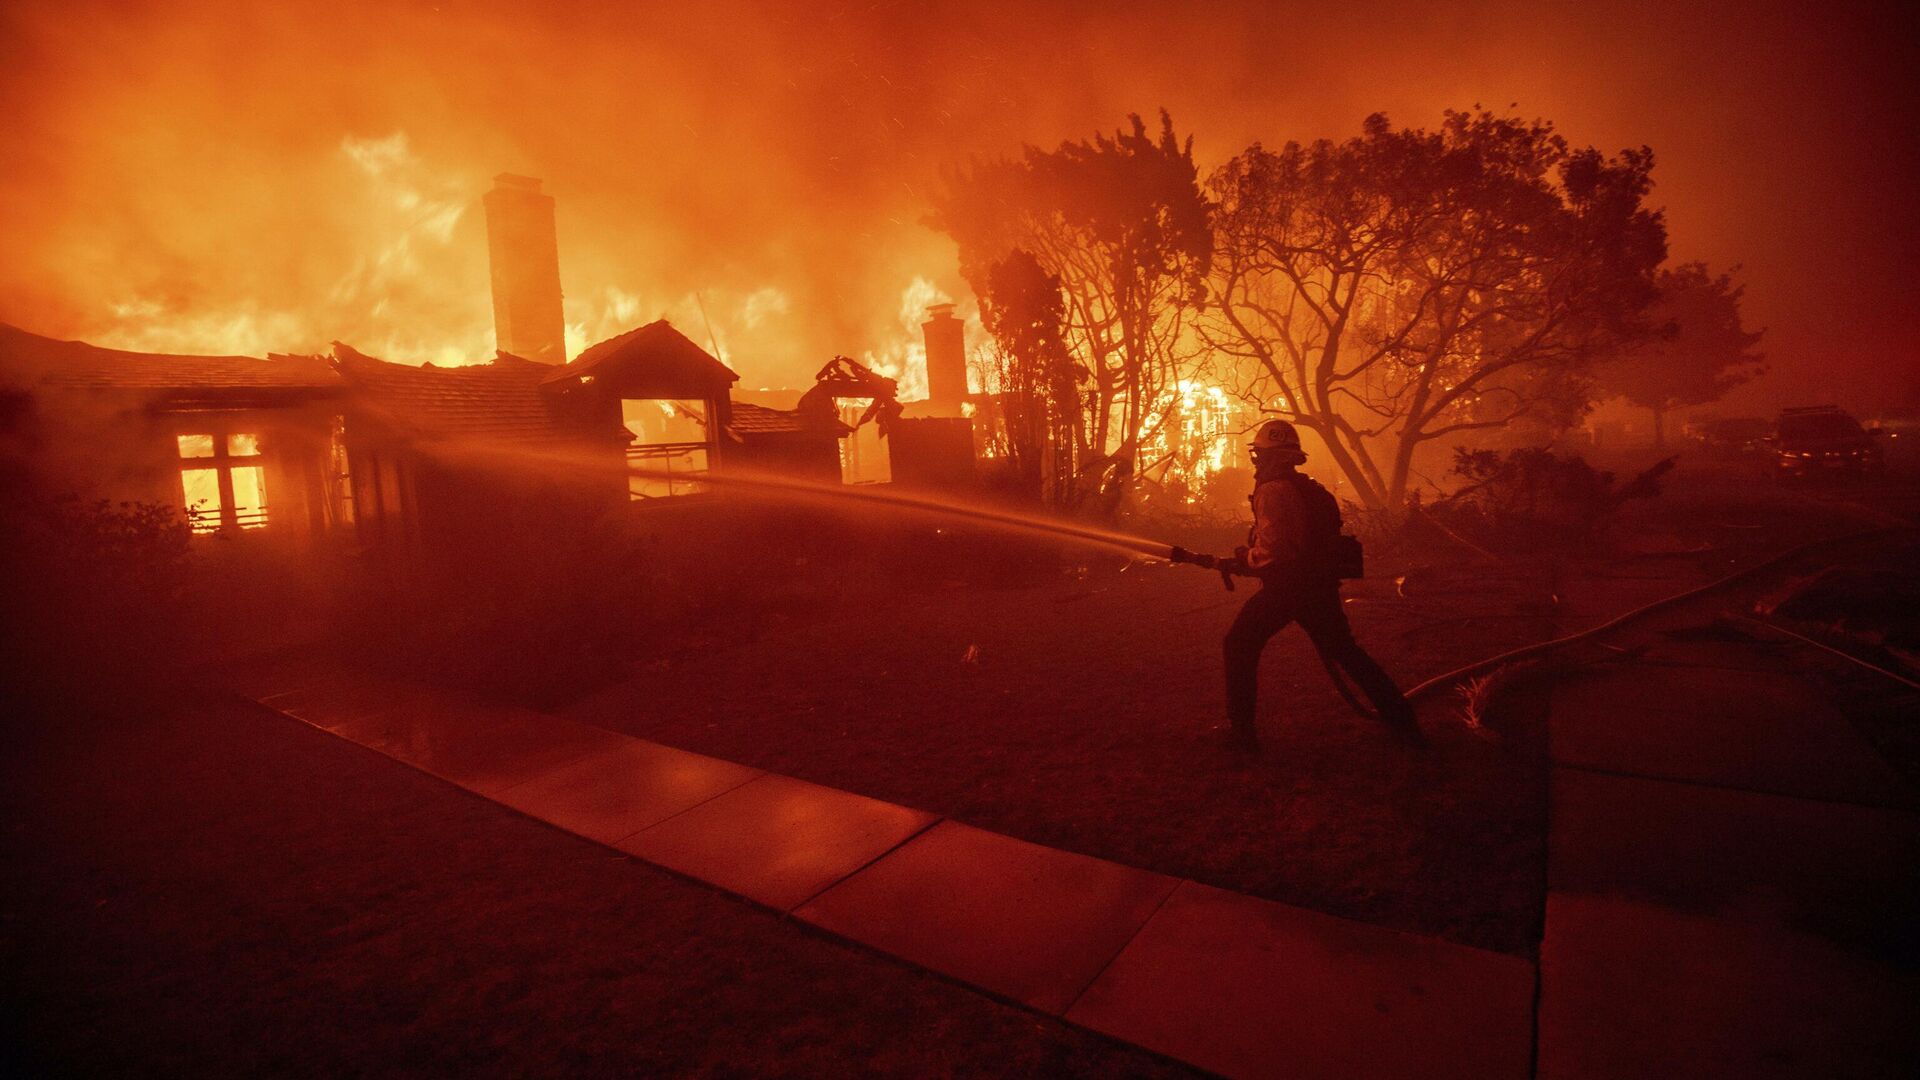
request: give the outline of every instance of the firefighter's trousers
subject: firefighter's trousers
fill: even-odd
[[[1394,682],[1356,642],[1342,606],[1337,581],[1329,579],[1314,581],[1268,581],[1246,602],[1223,641],[1229,721],[1237,728],[1252,731],[1255,718],[1260,657],[1269,639],[1296,620],[1325,660],[1342,670],[1373,704],[1383,720],[1399,723],[1411,720],[1411,708]]]

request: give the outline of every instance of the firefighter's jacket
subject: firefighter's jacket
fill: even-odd
[[[1304,498],[1290,476],[1282,475],[1259,482],[1250,497],[1253,522],[1248,535],[1246,565],[1254,574],[1269,580],[1289,576],[1306,569],[1310,562],[1310,527]]]

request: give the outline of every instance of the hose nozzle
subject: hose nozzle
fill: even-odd
[[[1177,545],[1170,547],[1168,558],[1170,562],[1178,564],[1184,563],[1218,571],[1226,591],[1234,591],[1235,587],[1229,565],[1229,560],[1223,560],[1211,554],[1191,552]]]
[[[1177,564],[1184,563],[1198,566],[1209,569],[1213,568],[1217,561],[1216,557],[1209,554],[1192,552],[1182,547],[1175,545],[1170,548],[1168,560]]]

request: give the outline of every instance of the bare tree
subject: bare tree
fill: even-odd
[[[1159,133],[1151,136],[1140,116],[1131,116],[1131,128],[1043,151],[1028,146],[1021,158],[990,161],[953,175],[930,221],[958,242],[962,273],[989,310],[997,304],[992,269],[1018,249],[1058,284],[1061,303],[1060,340],[1079,382],[1074,430],[1072,499],[1124,488],[1137,473],[1140,448],[1160,429],[1180,375],[1192,365],[1195,352],[1186,324],[1202,300],[1212,241],[1207,202],[1200,193],[1190,140],[1179,141],[1164,111]]]
[[[1643,208],[1652,156],[1643,149],[1608,159],[1591,150],[1571,151],[1547,122],[1525,122],[1478,111],[1448,113],[1439,130],[1393,129],[1382,115],[1369,116],[1359,137],[1343,142],[1290,143],[1276,153],[1256,145],[1218,169],[1208,185],[1218,204],[1212,299],[1202,336],[1240,373],[1240,392],[1263,408],[1316,431],[1364,504],[1394,510],[1405,501],[1416,451],[1427,442],[1474,429],[1504,426],[1528,414],[1567,413],[1594,358],[1646,332],[1641,313],[1654,296],[1650,275],[1665,256],[1661,215]]]

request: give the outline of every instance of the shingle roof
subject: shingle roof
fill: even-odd
[[[551,440],[569,431],[542,383],[554,368],[504,353],[491,363],[451,367],[391,363],[366,356],[341,343],[334,343],[334,362],[357,410],[396,431],[433,437],[481,436],[500,441],[534,442]]]
[[[731,407],[732,420],[729,426],[737,434],[748,437],[756,435],[779,434],[818,433],[838,438],[850,433],[851,429],[838,420],[830,420],[824,425],[807,417],[796,411],[780,410],[743,402],[734,402]]]
[[[312,357],[277,357],[213,356],[141,353],[103,348],[78,341],[59,341],[0,323],[0,380],[23,389],[44,388],[146,394],[169,398],[202,398],[272,394],[295,396],[337,391],[339,381],[323,359]]]
[[[696,398],[718,391],[724,393],[740,376],[662,319],[593,345],[567,364],[551,371],[546,380],[555,384],[586,376],[609,381],[626,397]]]

